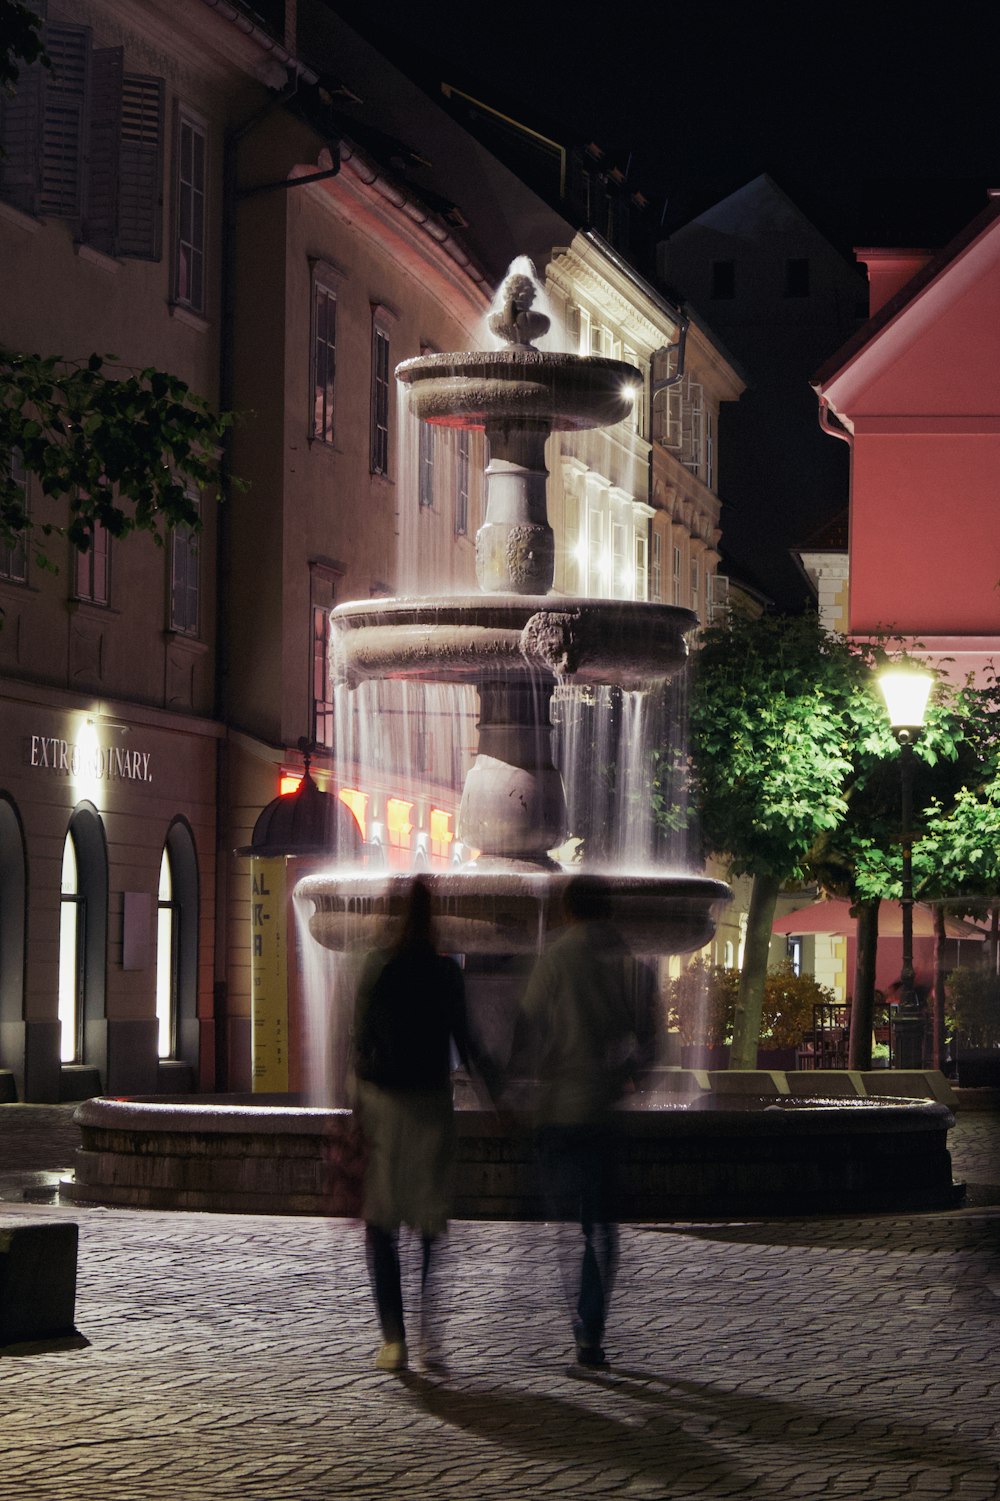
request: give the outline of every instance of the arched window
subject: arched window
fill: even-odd
[[[157,910],[156,1010],[158,1026],[158,1054],[161,1059],[182,1059],[196,1066],[198,1059],[197,980],[198,965],[197,952],[199,895],[196,851],[190,829],[182,820],[172,825],[165,842],[160,864]]]
[[[15,808],[4,796],[0,796],[0,1023],[16,1024],[23,1022],[23,994],[26,894],[26,871],[23,833]]]
[[[106,1068],[104,1028],[107,951],[108,864],[104,829],[99,814],[91,804],[81,804],[74,813],[64,843],[62,860],[58,994],[58,1017],[61,1029],[60,1058],[61,1063],[87,1062]]]
[[[173,880],[169,850],[166,846],[162,855],[159,878],[158,897],[156,983],[156,1013],[158,1025],[158,1057],[163,1058],[174,1057],[176,1048],[177,942],[179,926],[176,915],[176,905],[173,899]]]
[[[79,1062],[82,1052],[82,1030],[85,983],[84,963],[86,923],[86,901],[79,888],[79,862],[72,828],[65,837],[62,862],[60,924],[58,1001],[58,1017],[60,1025],[60,1062],[67,1063]]]

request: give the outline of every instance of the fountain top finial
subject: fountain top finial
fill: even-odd
[[[543,337],[548,331],[551,321],[546,315],[531,309],[536,293],[536,285],[530,276],[521,272],[511,272],[503,283],[500,293],[500,308],[488,316],[487,322],[491,332],[505,343],[516,347],[531,348],[534,340]]]

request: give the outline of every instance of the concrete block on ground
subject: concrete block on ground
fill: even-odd
[[[653,1094],[696,1094],[709,1090],[710,1086],[708,1071],[703,1069],[659,1067],[651,1070],[644,1081],[644,1091]]]
[[[718,1096],[735,1095],[775,1098],[789,1094],[785,1073],[769,1070],[711,1070],[708,1074],[710,1090]]]
[[[78,1241],[77,1223],[47,1223],[0,1225],[0,1346],[73,1334],[74,1328]]]
[[[790,1071],[785,1075],[791,1096],[828,1099],[841,1098],[865,1098],[866,1090],[862,1073],[856,1070],[823,1069],[813,1070]]]
[[[895,1098],[928,1099],[956,1108],[960,1101],[953,1086],[939,1069],[917,1070],[881,1069],[865,1072],[862,1076],[866,1091],[870,1096],[887,1096]]]

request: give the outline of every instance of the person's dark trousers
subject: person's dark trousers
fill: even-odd
[[[401,1287],[401,1276],[397,1232],[388,1231],[372,1224],[366,1224],[366,1255],[381,1331],[386,1342],[406,1342]],[[434,1242],[432,1237],[422,1236],[421,1287],[425,1289],[428,1279]]]
[[[603,1125],[548,1126],[540,1131],[539,1146],[547,1213],[552,1220],[579,1222],[584,1238],[584,1251],[575,1283],[570,1288],[574,1335],[577,1345],[591,1350],[601,1346],[618,1260],[618,1229],[616,1221],[615,1157],[612,1131]]]

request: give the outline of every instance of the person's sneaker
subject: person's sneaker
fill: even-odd
[[[610,1367],[603,1347],[596,1345],[577,1344],[577,1363],[584,1367],[592,1369],[605,1370]]]
[[[375,1363],[376,1369],[384,1371],[396,1371],[405,1369],[407,1365],[407,1347],[403,1341],[388,1341],[384,1342],[378,1352]]]

